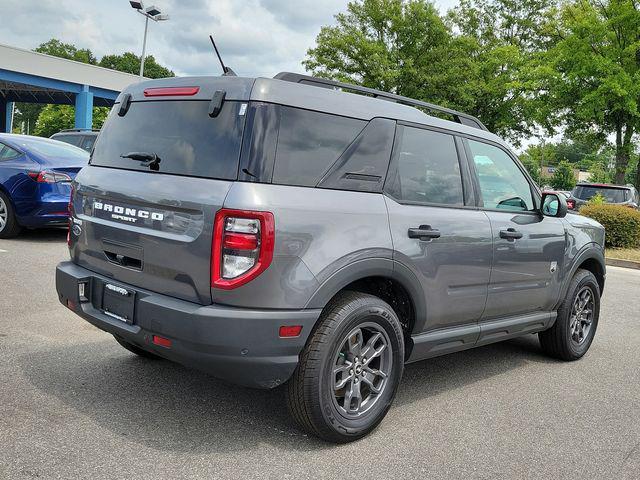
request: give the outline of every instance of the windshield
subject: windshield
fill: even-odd
[[[608,203],[624,203],[627,199],[627,190],[623,189],[603,186],[577,186],[574,191],[574,195],[577,199],[588,201],[596,195],[599,194],[603,196]]]
[[[121,117],[113,108],[97,140],[91,159],[91,165],[125,169],[233,180],[237,179],[237,174],[246,108],[246,103],[225,101],[219,114],[213,118],[208,115],[209,101],[163,101],[133,102],[125,115]]]
[[[87,152],[70,144],[53,140],[45,139],[41,139],[30,137],[26,137],[15,140],[15,143],[21,146],[33,151],[46,157],[68,158],[86,162],[89,156]]]

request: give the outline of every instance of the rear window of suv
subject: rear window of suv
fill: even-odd
[[[628,200],[628,190],[624,189],[599,186],[577,186],[573,192],[573,196],[581,200],[588,201],[596,195],[599,194],[603,196],[608,203],[622,203]]]
[[[133,152],[155,154],[160,160],[158,173],[164,173],[230,180],[236,180],[244,124],[246,105],[240,102],[226,101],[217,117],[211,118],[208,114],[208,101],[165,101],[132,102],[125,116],[117,115],[118,104],[112,109],[96,143],[91,160],[91,165],[133,170],[150,171],[149,166],[141,165],[141,161],[121,157]]]

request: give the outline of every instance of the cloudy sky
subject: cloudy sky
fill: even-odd
[[[147,52],[179,75],[218,74],[220,70],[207,36],[213,33],[226,63],[240,75],[254,75],[271,76],[280,71],[303,71],[301,64],[307,49],[313,45],[321,26],[333,23],[333,15],[345,9],[348,0],[153,0],[146,0],[145,6],[155,5],[171,16],[170,22],[150,23]],[[2,15],[5,20],[0,31],[0,43],[31,49],[53,37],[80,47],[89,48],[98,58],[105,54],[131,51],[140,54],[145,19],[129,6],[128,0],[0,0]],[[443,11],[453,6],[457,0],[436,0],[435,4]]]

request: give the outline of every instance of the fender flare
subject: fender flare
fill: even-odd
[[[322,283],[311,297],[304,308],[323,309],[334,296],[348,285],[356,281],[369,277],[387,277],[399,283],[408,293],[412,304],[415,320],[412,333],[421,331],[426,319],[426,303],[420,282],[413,272],[405,266],[389,258],[370,258],[356,261],[346,265],[336,271]]]
[[[592,259],[598,262],[602,269],[606,278],[606,264],[604,254],[600,246],[596,243],[590,242],[580,250],[571,263],[571,268],[565,278],[561,288],[560,295],[555,306],[556,310],[564,299],[567,293],[571,280],[577,271],[581,264],[588,260]]]

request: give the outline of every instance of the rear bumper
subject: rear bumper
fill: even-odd
[[[204,306],[132,287],[99,275],[70,262],[64,262],[58,265],[56,272],[56,287],[60,301],[80,316],[100,329],[123,338],[127,341],[167,359],[198,369],[235,384],[258,388],[273,388],[288,380],[297,366],[298,357],[321,311],[317,309],[309,310],[256,310],[212,305]],[[136,298],[133,324],[129,324],[105,314],[101,309],[104,283],[111,283],[136,292]],[[301,336],[293,338],[279,338],[278,332],[281,325],[303,325]],[[153,334],[172,340],[170,349],[152,343]],[[87,282],[88,290],[85,294],[89,301],[80,302],[78,287],[79,282]]]

